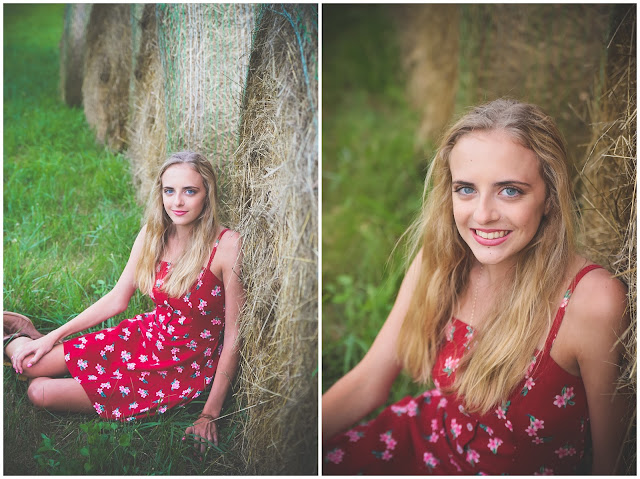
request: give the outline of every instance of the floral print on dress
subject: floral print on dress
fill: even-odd
[[[562,390],[561,395],[555,395],[555,399],[553,404],[559,408],[564,407],[565,409],[567,405],[573,406],[576,403],[572,400],[575,396],[573,388],[571,387],[564,386]]]
[[[72,376],[83,386],[97,413],[105,419],[129,421],[158,413],[162,414],[172,407],[183,406],[199,396],[211,382],[222,350],[224,323],[224,292],[222,283],[209,269],[216,251],[214,247],[207,266],[203,268],[190,291],[181,298],[169,298],[160,288],[171,267],[170,263],[160,263],[157,269],[156,286],[152,294],[156,309],[123,321],[115,327],[77,337],[64,342],[65,361]],[[206,368],[212,372],[203,378],[199,371]],[[216,318],[216,323],[212,325],[211,316]]]
[[[571,294],[570,289],[557,312],[544,347],[537,351],[521,381],[508,397],[484,414],[476,413],[451,391],[460,360],[465,353],[470,331],[465,323],[454,318],[446,327],[445,335],[432,369],[433,388],[414,398],[407,397],[388,407],[379,416],[347,433],[332,438],[326,443],[322,475],[336,474],[349,475],[365,474],[388,475],[449,475],[486,474],[547,475],[551,474],[574,475],[584,470],[582,460],[589,429],[589,421],[586,394],[581,379],[564,371],[549,355],[553,339],[561,323]],[[578,279],[588,272],[588,268],[580,273]]]

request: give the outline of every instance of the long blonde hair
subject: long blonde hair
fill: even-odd
[[[202,211],[194,223],[190,238],[182,254],[175,261],[161,288],[171,297],[179,297],[186,294],[197,278],[211,251],[215,233],[219,223],[218,212],[218,196],[216,176],[211,163],[198,153],[187,151],[173,153],[160,168],[150,194],[145,215],[146,231],[142,253],[137,265],[135,279],[140,290],[150,295],[154,285],[156,269],[164,254],[168,239],[174,230],[174,225],[164,209],[162,193],[162,176],[169,167],[178,164],[187,164],[201,175],[206,193],[206,197]]]
[[[449,164],[451,150],[460,138],[471,132],[497,130],[504,131],[516,142],[534,152],[540,163],[541,174],[546,186],[546,212],[533,239],[520,253],[512,277],[505,281],[492,308],[475,337],[478,341],[462,359],[457,370],[453,390],[463,399],[468,410],[485,413],[508,396],[523,378],[534,355],[536,346],[549,328],[554,307],[568,268],[570,254],[574,249],[574,215],[566,146],[554,121],[537,106],[506,99],[499,99],[473,109],[456,122],[445,135],[427,173],[421,216],[411,229],[414,237],[414,255],[421,246],[423,250],[419,279],[398,337],[399,360],[416,381],[428,382],[438,349],[441,344],[446,324],[452,317],[454,307],[467,283],[474,258],[469,248],[460,236],[454,222],[452,202],[452,182]]]

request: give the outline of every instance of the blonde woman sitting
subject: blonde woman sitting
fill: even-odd
[[[201,452],[208,443],[218,444],[217,420],[238,365],[237,320],[244,298],[240,276],[241,242],[237,233],[223,227],[219,222],[216,178],[211,164],[201,155],[190,151],[172,154],[160,169],[147,208],[145,224],[134,243],[129,259],[119,280],[111,291],[69,322],[43,336],[24,315],[4,312],[5,351],[16,371],[31,378],[27,394],[34,405],[56,411],[94,412],[104,419],[126,421],[164,413],[171,408],[184,405],[211,389],[201,414],[185,432],[196,438]],[[137,288],[151,297],[156,305],[154,310],[123,321],[115,327],[61,341],[75,333],[87,330],[124,311]]]
[[[622,352],[618,339],[628,325],[625,287],[608,272],[578,255],[574,245],[574,218],[566,148],[555,123],[536,106],[508,100],[498,100],[471,110],[447,132],[433,161],[426,180],[423,211],[417,229],[416,252],[389,316],[363,361],[328,390],[323,398],[324,474],[573,474],[584,470],[585,451],[591,439],[593,454],[591,473],[613,474],[624,436],[626,400],[615,392]],[[434,387],[416,398],[408,397],[385,409],[379,416],[363,426],[354,424],[386,401],[392,383],[403,367],[420,383],[433,382]]]

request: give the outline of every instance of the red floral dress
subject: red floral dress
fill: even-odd
[[[83,387],[98,414],[103,418],[127,421],[164,412],[173,407],[185,405],[202,394],[212,382],[222,349],[224,326],[225,299],[222,281],[211,272],[210,266],[225,228],[217,239],[207,265],[201,272],[189,292],[180,298],[169,298],[160,288],[172,264],[163,261],[158,266],[155,286],[152,292],[152,298],[156,306],[154,310],[123,321],[115,327],[77,337],[64,342],[65,361],[71,374]]]
[[[537,351],[523,380],[506,401],[485,415],[466,413],[462,401],[454,395],[445,395],[441,389],[452,384],[458,364],[474,333],[473,329],[457,319],[452,319],[447,328],[445,340],[432,371],[435,388],[415,398],[408,397],[385,409],[376,419],[333,437],[323,449],[323,474],[382,474],[387,475],[410,474],[514,474],[525,475],[574,474],[582,471],[585,446],[589,429],[589,418],[585,390],[581,379],[566,372],[548,354],[562,321],[569,298],[583,275],[599,266],[593,265],[581,270],[571,284],[557,313],[543,351]]]

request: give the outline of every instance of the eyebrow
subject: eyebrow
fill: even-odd
[[[513,185],[517,185],[523,187],[530,187],[532,186],[528,183],[516,180],[507,180],[494,183],[493,186],[497,187],[501,187]],[[451,185],[462,186],[474,186],[474,183],[462,180],[454,180]]]

